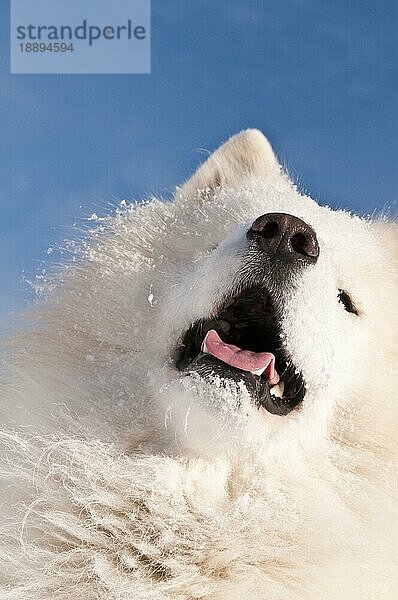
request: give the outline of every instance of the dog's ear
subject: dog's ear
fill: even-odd
[[[215,190],[223,186],[230,187],[241,184],[247,177],[266,177],[281,169],[270,144],[263,134],[257,129],[247,129],[235,135],[217,149],[198,169],[193,176],[178,189],[177,197],[193,197],[208,196]]]

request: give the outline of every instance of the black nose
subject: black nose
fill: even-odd
[[[319,246],[315,232],[309,225],[302,220],[294,216],[284,213],[268,213],[256,218],[247,234],[248,239],[255,239],[261,249],[270,256],[292,262],[312,264],[317,261],[319,254]]]

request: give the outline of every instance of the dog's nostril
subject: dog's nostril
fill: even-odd
[[[317,257],[319,253],[319,249],[317,244],[308,236],[300,232],[292,236],[291,241],[291,245],[294,251],[304,256],[313,257]]]
[[[262,230],[261,235],[266,238],[272,238],[276,236],[278,234],[279,230],[279,224],[274,221],[267,223],[265,227]]]

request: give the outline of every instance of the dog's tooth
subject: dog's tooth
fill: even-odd
[[[235,301],[234,298],[229,299],[225,304],[224,303],[223,309],[225,309],[233,305]]]
[[[206,345],[205,342],[206,341],[203,341],[201,349],[201,352],[208,354],[208,350]]]
[[[280,398],[283,396],[284,388],[284,382],[280,381],[277,385],[273,386],[270,390],[270,393],[275,396]]]
[[[251,371],[251,373],[256,375],[260,375],[265,371],[266,367],[265,365],[264,367],[257,369]]]
[[[212,319],[208,321],[207,320],[206,326],[206,330],[208,331],[215,328],[218,321],[216,320],[218,319]]]
[[[227,333],[230,331],[231,327],[229,323],[227,321],[223,320],[219,320],[217,323],[217,326],[219,330],[223,333]]]

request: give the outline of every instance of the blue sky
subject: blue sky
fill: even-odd
[[[137,199],[148,193],[166,193],[190,174],[204,157],[203,149],[211,150],[230,135],[245,127],[258,127],[268,135],[281,159],[304,188],[322,202],[364,213],[396,204],[398,193],[398,5],[395,1],[360,0],[327,2],[307,0],[242,0],[152,1],[152,74],[144,75],[9,75],[9,26],[8,1],[0,1],[0,132],[1,136],[0,155],[0,318],[6,321],[33,297],[21,274],[31,279],[50,257],[46,251],[55,241],[73,236],[72,225],[94,211],[103,212],[120,198]]]

